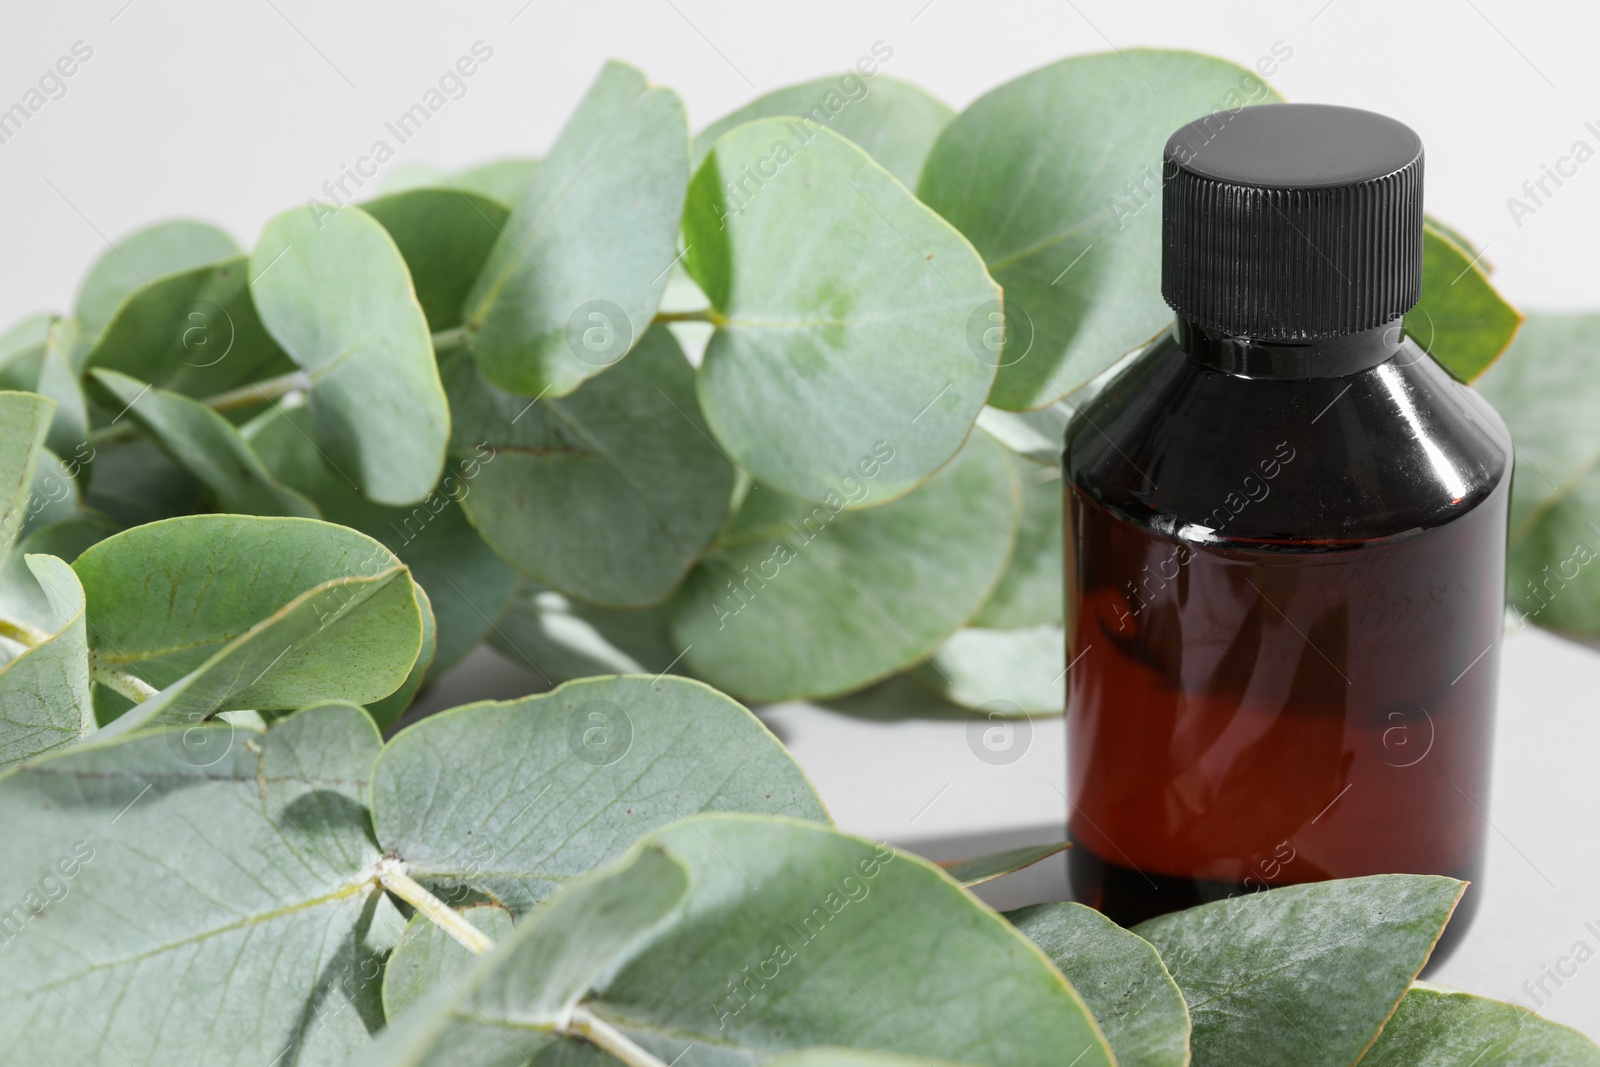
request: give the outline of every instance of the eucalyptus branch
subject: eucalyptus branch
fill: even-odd
[[[629,1067],[668,1067],[668,1065],[634,1042],[622,1032],[581,1006],[575,1006],[570,1012],[567,1019],[557,1027],[558,1032],[570,1036],[581,1036]]]
[[[700,309],[702,310],[674,312],[658,312],[653,319],[653,323],[692,322],[703,322],[721,326],[727,320],[713,308]]]
[[[302,370],[289,373],[240,387],[205,399],[203,403],[214,411],[223,412],[274,400],[296,391],[308,390],[312,383],[309,375]]]
[[[494,947],[492,940],[465,920],[454,910],[407,874],[403,861],[390,857],[386,857],[377,864],[376,875],[378,880],[386,889],[410,904],[474,954],[485,954]]]
[[[89,660],[91,680],[124,696],[135,704],[139,704],[155,695],[159,691],[141,679],[129,673],[117,670],[107,665],[91,650]]]
[[[36,647],[49,638],[48,634],[27,624],[0,618],[0,638],[6,638],[30,648]]]
[[[471,330],[466,326],[460,326],[434,332],[431,336],[432,343],[435,351],[439,351],[467,343],[471,337]]]

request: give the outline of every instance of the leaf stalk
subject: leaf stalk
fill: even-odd
[[[376,878],[384,888],[408,903],[474,954],[483,955],[494,947],[493,941],[463,918],[453,909],[406,873],[404,862],[392,857],[386,857],[377,864]]]
[[[581,1036],[629,1067],[668,1067],[670,1066],[634,1042],[622,1032],[581,1006],[575,1006],[566,1021],[558,1027],[559,1032],[569,1035]]]
[[[111,668],[102,661],[91,651],[89,661],[91,680],[113,690],[137,705],[157,694],[158,690],[134,675]]]
[[[272,401],[293,392],[309,390],[312,384],[310,376],[305,371],[296,371],[247,385],[209,397],[202,402],[213,411],[222,412]]]

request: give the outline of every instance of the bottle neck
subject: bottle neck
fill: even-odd
[[[1197,324],[1180,316],[1175,319],[1174,336],[1179,347],[1194,360],[1220,371],[1248,378],[1300,379],[1341,377],[1377,366],[1395,355],[1405,341],[1400,316],[1385,325],[1347,335],[1295,341],[1256,339],[1231,335]]]

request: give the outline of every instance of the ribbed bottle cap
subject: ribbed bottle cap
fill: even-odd
[[[1177,315],[1230,335],[1267,340],[1295,340],[1342,335],[1385,325],[1413,307],[1421,293],[1423,148],[1415,131],[1393,119],[1365,110],[1313,104],[1274,104],[1216,113],[1182,127],[1167,142],[1164,168],[1162,293]]]

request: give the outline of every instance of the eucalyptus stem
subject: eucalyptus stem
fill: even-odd
[[[668,1065],[634,1042],[622,1032],[583,1007],[574,1007],[565,1023],[558,1027],[559,1032],[581,1036],[629,1067],[668,1067]]]
[[[47,639],[49,635],[27,624],[0,618],[0,638],[6,638],[30,648],[36,647]]]
[[[492,940],[465,920],[454,910],[406,873],[403,862],[392,858],[385,858],[379,862],[376,873],[378,880],[386,889],[407,902],[474,954],[485,954],[494,947]]]
[[[108,666],[91,651],[89,659],[90,676],[93,681],[120,694],[137,705],[157,694],[158,690],[141,679],[133,675]]]
[[[202,403],[214,411],[223,412],[274,400],[293,392],[307,390],[311,385],[310,376],[303,371],[296,371],[247,385],[206,398]]]
[[[726,321],[724,317],[713,308],[707,308],[693,311],[667,312],[657,312],[653,319],[653,323],[692,322],[702,322],[720,325]]]
[[[467,326],[460,326],[434,332],[431,337],[434,348],[437,351],[463,344],[470,340],[471,332]]]

